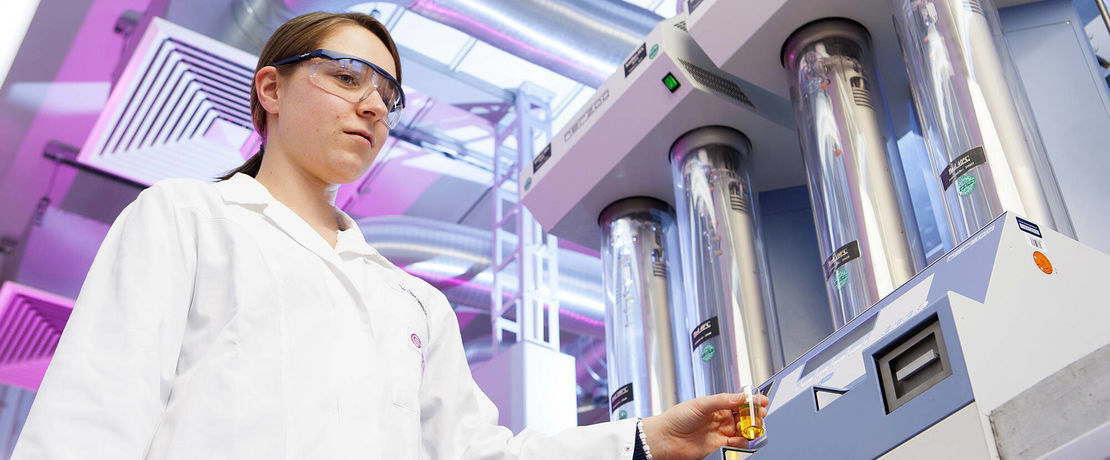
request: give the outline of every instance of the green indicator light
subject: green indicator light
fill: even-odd
[[[673,93],[675,91],[680,87],[680,84],[676,77],[671,73],[667,73],[663,78],[662,81],[669,91]]]

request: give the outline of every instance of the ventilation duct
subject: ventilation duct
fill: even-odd
[[[155,18],[144,33],[79,154],[78,162],[146,186],[167,178],[188,177],[207,180],[242,164],[244,152],[254,152],[259,140],[254,136],[249,107],[250,86],[256,57],[177,25]]]
[[[622,62],[662,18],[649,10],[618,0],[532,0],[392,0],[384,3],[393,3],[410,11],[461,31],[500,49],[586,85],[596,88],[619,67]],[[233,26],[222,40],[242,49],[258,53],[271,33],[283,22],[299,14],[315,11],[342,11],[359,2],[328,0],[236,0],[233,6]]]
[[[492,238],[489,231],[461,225],[407,216],[386,216],[360,219],[358,224],[368,243],[392,262],[410,273],[427,281],[442,291],[454,305],[489,311],[492,275],[489,271]],[[562,248],[559,253],[559,284],[560,326],[562,330],[588,336],[604,338],[604,307],[601,280],[601,263],[598,258]],[[509,285],[515,284],[510,278]]]

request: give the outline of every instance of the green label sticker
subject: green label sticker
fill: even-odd
[[[715,347],[711,344],[705,344],[701,351],[701,359],[703,362],[707,362],[712,359],[715,354]]]
[[[649,52],[649,59],[653,59],[657,56],[658,52],[659,46],[658,44],[654,44],[651,48]]]
[[[834,283],[836,288],[840,289],[847,284],[849,277],[848,271],[843,268],[837,270]]]
[[[966,174],[962,176],[957,180],[958,193],[960,197],[965,197],[968,195],[974,190],[976,183],[975,177],[970,174]]]
[[[527,178],[525,183],[524,186],[524,190],[527,191],[529,190],[532,184],[532,178],[530,177],[528,178]]]
[[[628,414],[627,411],[622,409],[618,413],[618,418],[619,420],[623,420],[628,418]]]

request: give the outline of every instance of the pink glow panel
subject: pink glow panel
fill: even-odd
[[[37,391],[73,307],[73,300],[8,281],[0,289],[0,383],[31,390]]]

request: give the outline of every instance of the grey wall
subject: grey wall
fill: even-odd
[[[1047,0],[1000,11],[1007,42],[1026,92],[1079,241],[1110,254],[1110,132],[1110,95],[1086,33],[1071,0]]]
[[[808,192],[804,186],[788,188],[759,193],[759,209],[765,249],[769,260],[773,290],[785,360],[787,365],[833,331],[832,320],[821,272],[821,262]]]

